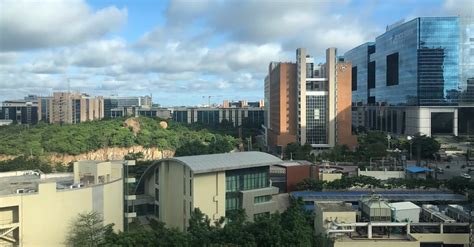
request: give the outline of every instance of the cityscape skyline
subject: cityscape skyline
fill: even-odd
[[[269,61],[294,61],[294,50],[298,47],[306,47],[315,57],[315,61],[323,61],[323,50],[328,47],[337,47],[341,54],[360,44],[373,40],[384,31],[385,27],[401,19],[409,20],[417,16],[436,16],[472,15],[473,8],[468,1],[405,1],[401,4],[397,1],[321,1],[311,2],[300,1],[292,5],[282,2],[245,2],[179,1],[156,3],[145,1],[130,3],[123,1],[79,1],[58,2],[24,3],[20,1],[4,1],[0,24],[0,32],[6,34],[0,37],[0,100],[19,99],[28,94],[48,95],[55,91],[80,91],[95,95],[111,95],[134,96],[152,94],[157,103],[165,105],[195,105],[207,103],[207,96],[215,96],[210,103],[218,103],[225,99],[236,100],[244,98],[252,102],[263,98],[264,79]],[[306,35],[301,35],[306,30],[312,30]],[[236,27],[236,19],[240,20]]]

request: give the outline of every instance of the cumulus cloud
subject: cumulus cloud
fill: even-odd
[[[210,99],[215,102],[225,99],[236,100],[240,99],[257,100],[263,98],[263,81],[270,61],[295,61],[295,48],[304,47],[317,58],[323,58],[326,47],[337,47],[340,54],[357,45],[374,39],[388,23],[372,20],[381,8],[385,11],[397,8],[398,2],[371,0],[362,2],[346,0],[324,1],[300,0],[291,2],[266,0],[254,1],[249,0],[235,1],[207,0],[194,1],[182,0],[170,1],[163,15],[164,20],[135,40],[114,36],[113,31],[121,27],[127,18],[127,10],[112,6],[96,10],[82,0],[50,1],[0,0],[0,99],[20,97],[28,93],[47,94],[54,90],[72,89],[98,95],[127,94],[139,95],[153,93],[157,102],[167,105],[178,105],[207,103],[206,95],[221,96]],[[446,0],[436,7],[440,13],[451,14],[466,10],[470,0]],[[400,19],[414,13],[424,13],[419,9],[401,16],[395,15],[390,18]],[[412,0],[401,0],[405,4],[411,4]]]
[[[94,12],[83,0],[67,0],[62,1],[56,0],[35,1],[21,0],[2,0],[0,3],[1,10],[0,19],[0,50],[6,51],[23,50],[61,46],[75,44],[100,37],[120,27],[126,21],[127,15],[127,9],[117,9],[114,5]]]

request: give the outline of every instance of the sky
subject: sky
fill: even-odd
[[[224,99],[256,101],[264,97],[264,81],[270,61],[295,61],[295,48],[304,47],[318,60],[323,57],[326,47],[338,47],[338,56],[360,44],[371,41],[384,32],[386,26],[403,19],[408,20],[420,16],[438,16],[473,15],[474,0],[295,0],[291,1],[275,0],[173,0],[167,1],[145,0],[0,0],[0,101],[11,99],[20,99],[29,94],[49,95],[57,91],[74,91],[103,96],[116,95],[129,96],[152,95],[154,102],[166,106],[207,104],[209,95],[212,103],[221,103]]]

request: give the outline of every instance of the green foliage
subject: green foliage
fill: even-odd
[[[311,214],[303,209],[303,202],[300,200],[292,200],[288,209],[283,214],[277,213],[259,217],[253,222],[246,221],[246,216],[244,210],[236,210],[229,213],[226,220],[222,219],[211,224],[210,219],[197,208],[193,212],[189,221],[189,227],[185,233],[172,229],[166,228],[163,223],[152,221],[151,226],[152,230],[146,230],[142,228],[138,228],[125,233],[117,233],[109,232],[106,237],[106,242],[105,246],[319,246],[321,238],[315,239],[313,234]]]
[[[69,246],[88,246],[90,247],[95,246],[99,246],[105,243],[106,239],[106,235],[108,235],[112,233],[113,224],[105,225],[104,227],[102,216],[100,213],[94,212],[89,212],[87,213],[79,214],[77,218],[71,225],[68,234],[66,238],[66,244]]]
[[[440,148],[440,143],[433,138],[434,137],[429,137],[425,135],[417,135],[419,136],[415,136],[412,140],[412,157],[418,157],[422,159],[433,159],[435,154],[437,154]],[[403,147],[404,149],[409,150],[410,150],[409,142],[404,142]]]
[[[305,179],[296,184],[296,190],[301,191],[322,191],[324,187],[325,183],[321,180],[316,179],[312,178],[305,178]]]
[[[5,126],[0,128],[0,154],[17,155],[31,155],[38,156],[52,152],[75,155],[107,147],[129,147],[135,145],[141,145],[166,150],[179,150],[178,153],[183,155],[228,152],[232,150],[239,142],[231,136],[211,132],[205,129],[193,130],[180,124],[169,121],[167,129],[163,129],[159,123],[163,120],[144,117],[135,118],[139,124],[140,129],[138,133],[134,133],[132,128],[124,127],[124,119],[114,119],[86,122],[74,125],[61,125],[40,124],[26,128],[27,127],[20,125]],[[191,147],[197,144],[197,148]]]
[[[430,179],[390,179],[383,184],[381,180],[368,176],[363,176],[351,177],[343,176],[342,178],[329,182],[325,182],[312,178],[308,178],[300,182],[296,186],[297,190],[321,191],[325,189],[330,190],[341,190],[353,187],[361,187],[382,188],[386,189],[401,188],[415,189],[420,188],[433,188],[437,189],[441,187],[444,182],[440,180]],[[459,179],[449,181],[447,187],[455,192],[463,191],[462,189],[466,187],[466,181],[458,181]],[[474,189],[474,184],[471,188]]]
[[[11,160],[0,161],[0,172],[14,171],[29,170],[40,170],[45,173],[50,173],[52,172],[52,168],[49,162],[43,160],[37,157],[30,158],[25,156],[20,156],[16,158]],[[58,172],[63,171],[67,170],[67,168],[64,170],[63,167],[60,167]]]
[[[285,147],[284,151],[285,157],[288,159],[292,158],[294,160],[302,160],[313,161],[314,158],[312,154],[311,155],[312,148],[309,144],[303,145],[303,146],[297,143],[290,143]]]
[[[386,133],[378,131],[370,131],[363,134],[358,135],[358,145],[356,150],[359,160],[363,161],[367,161],[371,158],[378,158],[383,157],[387,155],[387,151],[386,149],[388,144],[387,135]]]

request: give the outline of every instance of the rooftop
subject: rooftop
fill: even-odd
[[[211,154],[205,155],[201,155],[177,157],[171,158],[165,160],[174,160],[183,163],[189,167],[195,174],[202,173],[239,169],[252,167],[256,167],[273,165],[282,163],[283,161],[275,156],[266,153],[260,152],[235,152],[233,153]]]
[[[321,208],[322,211],[327,212],[340,212],[357,211],[353,209],[350,203],[340,202],[341,201],[337,202],[315,202],[315,208]]]
[[[406,169],[407,172],[412,173],[418,173],[431,172],[432,170],[428,168],[424,167],[410,166],[409,165]]]
[[[27,173],[20,174],[11,176],[0,177],[0,196],[14,194],[16,194],[18,189],[23,189],[25,193],[32,193],[37,192],[38,188],[38,184],[43,183],[48,183],[57,182],[57,189],[62,189],[67,187],[73,184],[73,173],[66,173],[58,175],[59,176],[50,177],[38,174]]]
[[[390,207],[395,208],[397,210],[415,209],[420,209],[420,207],[415,204],[411,202],[407,201],[408,202],[403,202],[389,203]]]
[[[392,201],[410,201],[417,202],[415,201],[426,202],[434,201],[453,202],[463,202],[467,200],[465,196],[442,191],[412,191],[408,190],[406,191],[377,191],[376,193],[382,196],[385,200]],[[361,197],[369,195],[373,192],[369,191],[329,191],[323,192],[301,191],[293,192],[292,191],[291,196],[296,197],[301,197],[305,201],[335,201],[358,202]]]

